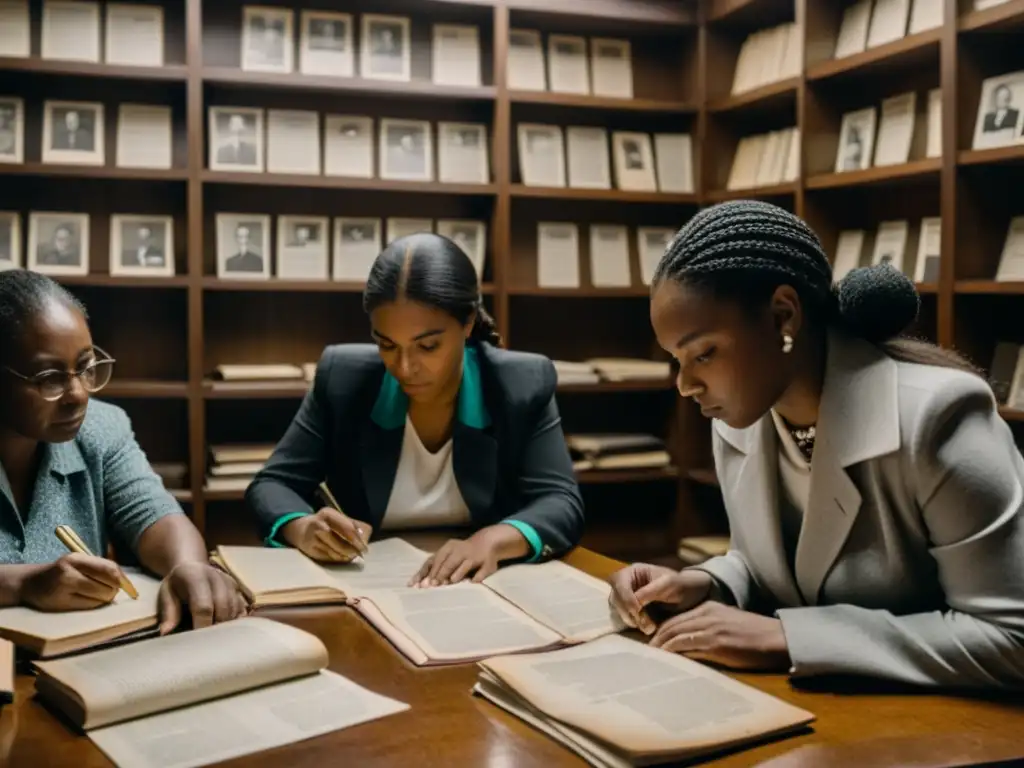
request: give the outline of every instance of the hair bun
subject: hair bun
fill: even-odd
[[[891,339],[901,334],[916,320],[920,307],[920,298],[912,282],[906,275],[887,264],[854,269],[834,286],[841,323],[857,335],[871,342],[878,343]]]

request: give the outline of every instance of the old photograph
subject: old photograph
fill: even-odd
[[[217,245],[217,277],[224,279],[268,279],[270,275],[270,217],[265,215],[221,213],[216,215]]]
[[[439,180],[443,182],[487,184],[490,180],[490,165],[488,159],[488,147],[486,126],[482,124],[462,123],[439,123],[438,127],[439,159]]]
[[[633,132],[612,132],[613,160],[617,188],[624,190],[639,191],[657,191],[657,186],[651,138],[648,134]]]
[[[559,126],[523,123],[518,126],[518,145],[520,173],[523,184],[531,186],[564,187],[566,183],[565,154],[563,131]]]
[[[164,8],[158,5],[144,5],[137,3],[117,3],[107,2],[105,10],[106,20],[105,47],[105,61],[110,64],[159,67],[164,65]]]
[[[256,108],[228,107],[211,107],[209,111],[210,152],[209,165],[212,170],[262,172],[264,168],[264,114],[262,109]]]
[[[329,276],[329,250],[328,239],[329,223],[326,217],[279,216],[277,222],[276,277],[284,279],[315,280],[326,280]]]
[[[1024,112],[1024,70],[987,79],[983,82],[979,102],[972,145],[972,149],[984,149],[1010,145],[1019,140]]]
[[[367,116],[339,115],[326,115],[324,122],[324,175],[369,178],[374,177],[374,119]]]
[[[877,117],[877,108],[872,107],[846,113],[843,117],[836,158],[835,173],[868,169],[873,159]]]
[[[18,212],[5,211],[0,211],[0,272],[21,267],[21,241],[20,218]]]
[[[44,59],[98,63],[100,59],[101,40],[100,17],[100,3],[95,1],[47,0],[42,5],[42,14],[40,54]]]
[[[408,81],[411,77],[410,20],[404,17],[386,15],[364,14],[362,18],[362,31],[360,40],[361,52],[361,75],[366,78]]]
[[[31,55],[31,45],[30,32],[31,26],[28,0],[21,0],[21,2],[0,2],[0,56],[11,57],[27,57]]]
[[[300,71],[305,74],[350,77],[354,74],[354,67],[352,18],[350,14],[319,11],[303,11],[301,18],[300,53]]]
[[[334,222],[333,275],[334,280],[343,281],[365,281],[369,273],[370,267],[381,249],[382,229],[380,220],[369,218],[336,218]]]
[[[24,108],[22,99],[11,97],[0,97],[0,163],[22,163],[24,158]]]
[[[478,279],[482,279],[484,260],[486,249],[486,226],[483,221],[465,220],[437,220],[437,233],[447,238],[457,245],[470,259],[476,270]]]
[[[44,107],[44,121],[42,159],[44,163],[103,165],[105,161],[104,120],[103,104],[90,102],[46,101]]]
[[[287,73],[293,71],[293,14],[291,10],[258,6],[249,6],[244,9],[242,44],[242,70]]]
[[[380,154],[380,175],[381,179],[428,181],[433,179],[433,152],[430,123],[426,121],[383,119],[381,123],[379,156]]]
[[[173,236],[173,218],[169,216],[115,215],[111,217],[110,256],[110,274],[130,276],[171,276],[175,275]]]
[[[30,212],[28,259],[28,268],[39,272],[56,275],[86,275],[89,269],[89,214],[55,212]]]

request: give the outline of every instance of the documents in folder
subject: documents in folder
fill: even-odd
[[[619,636],[606,636],[588,644],[549,653],[503,656],[480,662],[481,671],[473,692],[510,712],[600,768],[630,768],[692,759],[800,729],[813,721],[816,716],[742,683],[693,660]]]
[[[135,601],[121,590],[110,604],[95,609],[64,612],[46,612],[23,606],[17,606],[0,609],[0,636],[40,657],[45,658],[78,651],[106,643],[157,625],[157,599],[160,581],[138,571],[125,569],[140,596]]]
[[[216,557],[237,580],[256,607],[321,602],[348,602],[415,664],[426,665],[467,662],[499,654],[554,648],[587,641],[626,628],[608,602],[610,585],[559,561],[506,566],[480,584],[469,582],[426,589],[405,586],[430,554],[397,538],[370,543],[366,558],[346,565],[320,566],[293,549],[272,549],[252,547],[219,547]]]
[[[360,724],[409,709],[406,704],[375,694],[326,669],[329,654],[320,639],[302,630],[262,618],[251,617],[60,660],[39,662],[36,688],[41,699],[88,733],[93,742],[118,766],[134,768],[192,768],[235,758]]]

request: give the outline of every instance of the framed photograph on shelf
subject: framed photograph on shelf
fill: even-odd
[[[163,6],[109,2],[105,7],[105,63],[118,65],[160,67],[164,66],[164,11]]]
[[[365,282],[374,261],[381,250],[381,220],[373,218],[335,218],[334,223],[333,254],[333,280],[340,281]]]
[[[116,166],[124,168],[147,168],[168,169],[172,168],[172,111],[170,106],[131,104],[120,104],[119,109],[116,146]]]
[[[564,139],[561,127],[552,125],[521,123],[517,130],[520,175],[523,184],[529,186],[566,187],[566,169]]]
[[[479,87],[481,83],[481,51],[478,27],[470,25],[434,24],[433,29],[432,60],[432,81],[437,84],[462,87]]]
[[[40,52],[42,59],[98,63],[100,59],[100,10],[98,2],[75,0],[44,0],[42,11],[41,40]]]
[[[21,251],[21,238],[20,217],[17,212],[9,211],[0,211],[0,271],[19,268],[22,266]]]
[[[432,233],[434,229],[433,219],[394,217],[388,217],[385,222],[386,226],[385,237],[385,247],[400,238],[419,233]]]
[[[623,39],[594,38],[590,40],[591,52],[591,66],[592,88],[594,95],[606,97],[633,99],[633,74],[631,56],[631,43]]]
[[[636,191],[657,191],[657,184],[651,139],[648,134],[636,132],[613,132],[612,137],[614,163],[617,188],[621,190]]]
[[[329,276],[329,220],[325,217],[289,216],[279,216],[277,222],[276,277],[283,279],[308,280],[327,280]]]
[[[983,80],[971,149],[986,149],[1009,145],[1021,140],[1022,120],[1024,113],[1024,71],[1017,71]]]
[[[439,145],[438,168],[438,177],[441,182],[487,184],[490,180],[490,167],[488,156],[487,128],[484,124],[466,123],[447,123],[443,122],[438,124],[438,141]]]
[[[46,101],[44,105],[44,115],[42,161],[46,163],[92,165],[104,165],[105,158],[104,105],[98,102]]]
[[[322,11],[311,11],[305,10],[301,12],[300,53],[299,69],[302,74],[344,77],[354,76],[354,49],[352,19],[351,14]]]
[[[48,212],[31,212],[29,226],[28,268],[38,272],[53,275],[87,275],[89,270],[89,215],[82,213]]]
[[[270,279],[270,216],[254,214],[220,213],[216,215],[217,259],[217,277],[223,279]]]
[[[31,55],[30,34],[30,17],[28,0],[8,0],[0,3],[0,56],[9,57],[27,57]]]
[[[482,279],[486,249],[486,225],[484,221],[443,219],[436,222],[437,234],[445,237],[457,245],[469,258],[477,272],[478,279]]]
[[[110,274],[116,276],[159,276],[172,277],[175,273],[173,234],[174,225],[173,218],[169,216],[129,215],[112,215],[110,225]]]
[[[261,173],[264,169],[264,111],[260,108],[234,107],[209,107],[209,166],[211,170],[236,171]]]
[[[0,163],[22,163],[24,158],[24,104],[21,98],[14,97],[0,96]]]
[[[326,115],[324,123],[324,175],[364,178],[374,178],[374,119],[366,116]]]
[[[311,110],[282,110],[270,109],[267,113],[267,134],[266,167],[269,173],[278,173],[320,175],[321,171],[321,157],[319,113]]]
[[[289,9],[260,6],[246,6],[243,10],[242,53],[241,69],[248,71],[287,73],[293,72],[294,45],[293,40],[293,11]]]
[[[382,119],[379,141],[380,178],[392,180],[433,181],[433,147],[431,126],[428,121],[392,119]]]
[[[646,286],[651,285],[654,273],[658,264],[676,233],[674,229],[663,227],[637,227],[637,244],[641,281]]]
[[[541,35],[538,30],[518,29],[511,29],[509,33],[508,62],[507,70],[508,88],[512,90],[545,91],[547,87],[544,53]]]
[[[548,38],[548,82],[552,92],[580,94],[590,94],[587,52],[587,41],[585,37],[551,34]]]
[[[605,128],[592,126],[570,126],[565,129],[568,148],[568,183],[571,188],[611,189],[611,166],[609,158],[608,132]]]
[[[848,171],[864,170],[870,167],[873,156],[877,117],[877,110],[874,106],[844,114],[838,144],[835,169],[836,173]]]
[[[361,52],[360,73],[363,78],[406,81],[411,79],[410,18],[391,15],[363,14],[361,18],[361,29],[360,46]]]

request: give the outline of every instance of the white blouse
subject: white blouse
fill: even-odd
[[[431,454],[423,444],[407,414],[400,458],[387,508],[381,525],[382,529],[461,526],[471,523],[470,513],[458,487],[452,464],[453,441],[449,439],[437,452]]]

